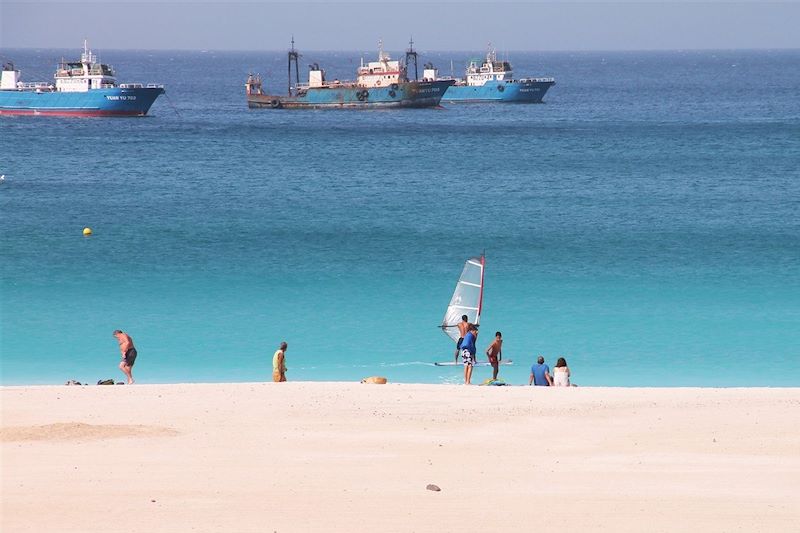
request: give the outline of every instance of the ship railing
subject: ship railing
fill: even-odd
[[[552,77],[538,77],[536,78],[523,78],[518,81],[522,82],[555,82],[555,79]]]
[[[325,81],[320,85],[316,85],[313,87],[326,88],[331,88],[340,87],[344,85],[350,85],[354,83],[352,81],[348,82],[348,81],[343,82],[337,79],[330,81]],[[312,86],[307,83],[299,83],[292,86],[297,90],[308,90]]]
[[[307,91],[312,86],[307,83],[298,83],[292,87],[297,91]],[[326,88],[331,86],[332,84],[326,81],[318,85],[315,85],[315,87],[322,88]]]
[[[45,82],[18,82],[17,85],[18,89],[23,90],[37,90],[35,89],[44,90],[53,90],[54,86]]]
[[[127,83],[125,84],[120,84],[119,87],[125,89],[149,88],[164,88],[164,84],[155,84],[151,83],[146,85],[141,83]]]

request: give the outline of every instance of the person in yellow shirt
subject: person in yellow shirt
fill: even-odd
[[[286,382],[286,372],[287,370],[285,362],[285,353],[288,347],[287,342],[282,342],[279,349],[273,354],[273,372],[272,376],[274,382]]]

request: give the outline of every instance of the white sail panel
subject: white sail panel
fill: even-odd
[[[452,340],[457,341],[460,335],[457,325],[461,322],[462,315],[467,315],[469,323],[479,324],[482,304],[485,261],[483,256],[467,259],[442,322],[442,329]]]

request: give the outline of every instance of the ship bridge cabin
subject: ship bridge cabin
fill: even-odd
[[[466,77],[467,85],[474,86],[481,86],[490,81],[497,81],[512,80],[513,76],[512,67],[508,61],[498,61],[496,57],[496,51],[490,50],[487,54],[483,63],[479,66],[479,60],[471,60],[466,71]]]
[[[55,74],[56,90],[63,92],[85,92],[91,89],[110,88],[117,87],[117,83],[113,69],[109,65],[98,63],[96,56],[88,49],[86,41],[80,62],[70,62],[62,60]]]
[[[368,62],[365,66],[362,58],[361,65],[358,69],[357,85],[365,88],[384,87],[407,81],[406,66],[397,60],[391,60],[390,56],[382,50],[382,42],[379,42],[379,48],[378,61]]]

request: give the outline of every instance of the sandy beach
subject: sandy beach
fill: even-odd
[[[2,532],[30,531],[528,531],[546,529],[565,531],[795,531],[800,520],[800,423],[800,389],[678,389],[546,388],[291,382],[282,383],[13,387],[2,387]]]

